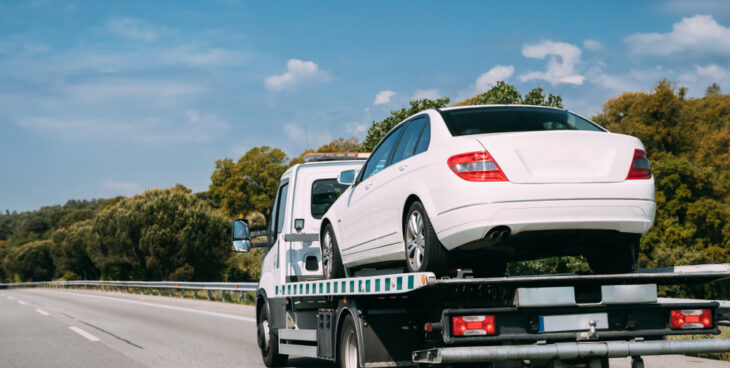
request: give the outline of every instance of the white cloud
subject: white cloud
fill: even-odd
[[[506,66],[498,65],[495,66],[485,73],[482,74],[477,80],[475,84],[475,88],[477,93],[485,92],[499,81],[504,81],[513,75],[514,71],[514,67],[512,65]]]
[[[70,112],[56,112],[52,114],[23,116],[16,119],[16,124],[21,127],[34,130],[44,134],[68,140],[109,139],[149,143],[188,142],[199,142],[210,141],[222,134],[229,129],[229,124],[215,115],[187,109],[182,120],[178,116],[147,116],[134,113],[123,117],[101,113],[95,113],[87,111]]]
[[[368,128],[369,128],[369,124],[356,122],[351,122],[345,124],[348,133],[358,135],[367,132]]]
[[[590,51],[595,52],[600,52],[605,50],[605,45],[602,43],[596,40],[590,39],[586,39],[583,43],[583,48]]]
[[[393,91],[389,90],[384,90],[379,92],[376,96],[374,100],[373,105],[379,105],[386,104],[390,102],[390,98],[397,94]]]
[[[439,96],[439,93],[437,89],[417,89],[414,93],[410,100],[426,99],[436,100]]]
[[[327,73],[320,70],[317,64],[311,61],[304,61],[296,59],[290,59],[287,63],[287,69],[288,71],[280,75],[275,75],[267,77],[265,81],[265,84],[268,89],[274,91],[279,91],[292,88],[302,81],[309,80],[317,80],[323,82],[327,81],[329,77]]]
[[[243,52],[235,50],[229,50],[217,48],[201,49],[193,45],[184,45],[163,51],[159,55],[160,62],[173,65],[178,64],[194,67],[208,66],[233,65],[239,65],[246,60],[247,55]]]
[[[208,88],[184,82],[134,78],[103,78],[67,86],[63,89],[66,96],[79,102],[117,101],[121,99],[128,99],[152,101],[157,101],[189,95],[197,94],[205,92]]]
[[[110,195],[118,195],[131,196],[139,193],[143,191],[142,187],[138,184],[133,182],[125,181],[121,181],[109,179],[101,182],[100,186],[104,192]]]
[[[297,141],[302,141],[306,139],[306,134],[303,128],[298,125],[289,123],[284,125],[284,131],[287,136],[290,140]]]
[[[670,0],[663,3],[656,3],[661,10],[668,10],[671,12],[681,14],[695,14],[699,13],[706,14],[726,14],[730,13],[730,3],[726,0]]]
[[[704,66],[695,65],[696,72],[700,76],[710,78],[716,78],[720,80],[726,80],[730,75],[730,73],[727,68],[722,67],[716,64],[712,64]]]
[[[535,71],[520,75],[519,80],[523,82],[538,79],[544,80],[554,85],[565,83],[579,85],[583,83],[584,77],[576,72],[575,67],[580,60],[581,50],[577,46],[568,43],[548,41],[544,41],[534,45],[525,45],[522,50],[523,56],[528,58],[543,59],[548,58],[546,71],[542,72]]]
[[[625,40],[633,55],[654,56],[665,56],[679,54],[683,57],[692,58],[702,58],[708,56],[730,56],[730,29],[717,23],[711,15],[696,15],[692,17],[684,18],[679,22],[674,24],[670,33],[639,33],[628,36]]]
[[[158,31],[152,26],[140,20],[132,18],[120,18],[118,19],[114,19],[108,22],[106,26],[109,31],[124,37],[136,40],[140,40],[149,42],[157,40],[159,36]]]

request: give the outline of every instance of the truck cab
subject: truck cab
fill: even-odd
[[[285,299],[277,296],[282,294],[279,290],[292,283],[323,279],[322,254],[318,235],[322,216],[348,186],[338,182],[338,175],[343,172],[359,170],[367,157],[368,153],[335,153],[331,154],[310,154],[305,156],[305,163],[292,166],[282,175],[266,230],[250,232],[246,220],[236,220],[233,232],[234,238],[233,245],[234,251],[246,252],[253,247],[264,247],[265,251],[261,264],[261,276],[258,287],[256,304],[260,330],[259,344],[264,351],[267,347],[268,337],[261,334],[276,336],[276,329],[295,326],[301,329],[316,328],[311,318],[297,318],[293,314],[295,320],[285,321]],[[264,358],[266,365],[277,365],[274,357],[267,361],[265,353]],[[255,242],[257,235],[265,237],[265,241]],[[262,327],[261,318],[266,318],[267,324]],[[271,344],[274,349],[277,344]]]

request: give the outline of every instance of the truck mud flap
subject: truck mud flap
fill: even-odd
[[[610,358],[629,357],[636,357],[648,355],[683,354],[690,354],[720,352],[730,352],[730,339],[700,339],[698,340],[640,341],[575,342],[538,345],[514,345],[463,347],[449,347],[428,349],[413,352],[412,357],[414,363],[433,364],[448,364],[471,363],[522,360],[569,360],[606,357]]]

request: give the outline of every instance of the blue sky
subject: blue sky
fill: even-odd
[[[181,183],[199,192],[207,189],[216,158],[238,158],[251,147],[264,144],[282,148],[293,158],[308,146],[315,148],[337,137],[364,137],[367,126],[415,97],[449,96],[455,102],[490,88],[499,79],[514,84],[523,94],[536,86],[563,96],[566,108],[590,116],[600,111],[603,101],[624,91],[648,90],[662,77],[688,87],[690,96],[703,96],[705,87],[714,81],[730,92],[730,1],[499,2],[391,1],[344,2],[151,1],[0,1],[0,210],[28,210],[73,200],[127,195]]]

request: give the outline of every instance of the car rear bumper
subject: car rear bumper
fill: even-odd
[[[485,238],[489,230],[498,226],[508,226],[512,235],[530,231],[559,230],[610,230],[626,233],[645,234],[653,224],[656,206],[655,201],[642,199],[598,199],[512,201],[472,204],[445,210],[431,218],[440,240],[447,249],[451,250],[465,244]]]

